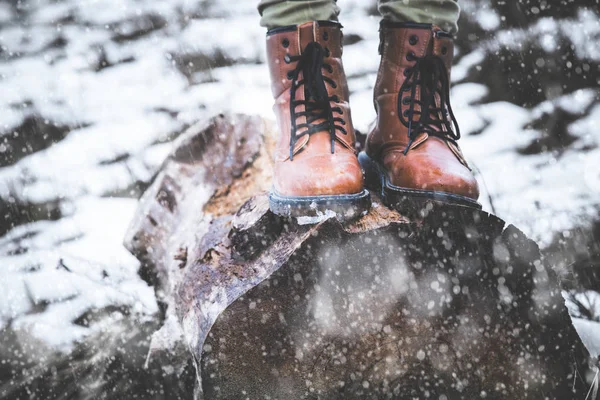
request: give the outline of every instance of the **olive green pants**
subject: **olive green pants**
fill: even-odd
[[[396,22],[406,22],[429,23],[437,25],[444,30],[454,34],[458,31],[457,23],[460,11],[458,0],[378,0],[378,9],[384,19]],[[269,29],[282,26],[295,25],[309,21],[322,20],[336,20],[340,10],[335,0],[261,0],[258,9],[262,17],[261,24]]]

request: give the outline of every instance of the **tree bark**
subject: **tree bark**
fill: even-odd
[[[241,115],[217,116],[205,125],[193,126],[180,140],[142,200],[126,239],[126,247],[142,261],[141,274],[154,285],[165,315],[164,327],[154,335],[148,361],[181,371],[191,356],[197,371],[196,397],[234,399],[274,398],[289,399],[312,398],[538,398],[561,399],[582,397],[587,389],[584,378],[586,352],[570,322],[554,272],[546,266],[537,245],[516,228],[487,212],[441,206],[427,211],[422,218],[410,220],[384,206],[374,196],[374,206],[368,214],[355,222],[343,224],[332,218],[305,225],[278,217],[269,212],[267,195],[271,177],[272,127],[259,118]]]

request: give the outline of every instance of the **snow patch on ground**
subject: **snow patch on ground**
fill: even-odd
[[[19,226],[0,240],[0,263],[4,268],[0,281],[0,307],[0,323],[7,323],[27,337],[36,339],[54,349],[69,350],[74,342],[95,331],[99,327],[93,322],[74,322],[85,314],[104,309],[130,309],[133,315],[150,316],[159,312],[153,290],[137,275],[138,261],[122,247],[121,240],[137,204],[136,200],[84,197],[72,204],[71,215],[59,221],[45,221]]]
[[[586,347],[590,353],[592,357],[600,357],[600,324],[599,322],[578,318],[572,318],[573,324],[577,331],[579,336]]]

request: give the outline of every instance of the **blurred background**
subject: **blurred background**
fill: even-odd
[[[0,0],[0,398],[133,398],[188,398],[193,373],[142,369],[150,335],[161,323],[161,312],[152,288],[138,273],[138,262],[120,244],[139,198],[159,168],[174,141],[188,126],[222,112],[255,113],[270,119],[272,100],[264,49],[265,30],[260,27],[255,0]],[[485,209],[513,224],[539,243],[550,264],[565,282],[573,316],[600,322],[600,85],[600,0],[461,0],[463,10],[452,77],[452,103],[463,134],[461,146],[476,170]],[[374,0],[340,0],[345,38],[344,58],[356,129],[366,133],[375,116],[371,98],[379,60],[377,52],[379,18]]]

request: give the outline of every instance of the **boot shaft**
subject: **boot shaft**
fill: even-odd
[[[272,92],[275,100],[274,111],[276,115],[280,133],[276,148],[275,159],[281,161],[294,156],[308,146],[313,148],[312,153],[333,152],[337,143],[348,149],[354,151],[355,136],[351,121],[348,99],[349,92],[341,58],[342,54],[342,33],[340,24],[333,21],[315,21],[299,25],[272,29],[267,33],[267,53],[272,85]]]
[[[426,56],[436,56],[442,60],[448,73],[448,80],[450,80],[450,73],[454,51],[454,44],[452,36],[437,27],[428,24],[406,23],[397,23],[382,21],[380,28],[380,39],[379,52],[381,56],[381,60],[374,92],[375,100],[380,94],[398,93],[406,78],[405,71],[415,66],[415,58],[422,58]]]
[[[377,156],[391,147],[400,148],[405,152],[420,145],[431,136],[438,136],[449,142],[451,148],[455,148],[455,141],[460,137],[458,125],[453,116],[449,101],[450,72],[454,50],[453,37],[435,26],[427,24],[405,23],[394,23],[383,20],[380,30],[380,47],[381,61],[374,91],[374,103],[378,114],[377,125],[367,139],[367,150],[371,155]]]
[[[289,59],[292,57],[301,56],[308,45],[312,43],[318,44],[323,50],[325,54],[325,62],[331,65],[333,71],[323,70],[323,75],[332,79],[336,82],[337,88],[328,87],[330,95],[338,95],[340,99],[348,100],[349,93],[341,59],[343,50],[342,43],[343,37],[341,24],[333,21],[315,21],[298,25],[270,29],[267,35],[267,57],[271,77],[273,98],[277,99],[281,94],[290,89],[292,82],[289,73],[296,68],[298,61]]]

